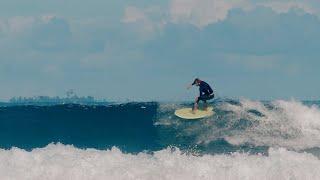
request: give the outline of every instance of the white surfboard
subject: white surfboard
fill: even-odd
[[[176,110],[174,114],[179,117],[185,119],[190,120],[194,120],[203,118],[211,116],[214,114],[213,109],[213,107],[208,107],[207,110],[197,110],[194,112],[193,113],[192,108],[185,108]]]

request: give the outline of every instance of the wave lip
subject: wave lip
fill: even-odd
[[[31,180],[38,180],[75,179],[80,180],[93,179],[97,180],[108,179],[139,179],[143,180],[156,179],[184,179],[188,180],[195,179],[320,179],[320,160],[311,154],[288,151],[282,148],[269,150],[269,156],[255,155],[251,155],[244,153],[234,153],[227,155],[210,155],[198,156],[183,153],[178,149],[169,148],[157,151],[152,154],[141,153],[137,154],[125,154],[115,147],[109,150],[83,149],[79,149],[72,146],[57,144],[51,144],[43,148],[35,149],[29,152],[18,148],[13,148],[9,150],[0,150],[0,173],[1,179],[8,180],[18,180],[22,179]]]
[[[294,100],[288,101],[280,100],[274,101],[269,104],[265,104],[260,102],[243,99],[240,102],[241,106],[229,104],[222,105],[222,108],[227,111],[231,111],[233,113],[225,118],[229,118],[229,122],[230,126],[244,119],[252,125],[244,130],[234,131],[229,135],[224,138],[231,144],[238,145],[248,143],[258,146],[281,147],[292,149],[299,150],[317,147],[320,147],[320,108],[316,105],[308,106],[300,102]]]

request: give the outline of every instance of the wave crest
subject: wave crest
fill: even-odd
[[[244,129],[238,130],[232,130],[230,134],[226,135],[225,138],[230,144],[238,145],[247,143],[260,146],[279,147],[284,147],[292,149],[304,149],[316,147],[320,147],[320,109],[317,105],[308,106],[300,102],[293,100],[289,101],[279,100],[269,103],[265,103],[243,99],[242,99],[239,105],[235,105],[226,103],[220,107],[224,110],[233,112],[227,115],[229,126],[230,127],[242,120],[248,121],[250,125]]]

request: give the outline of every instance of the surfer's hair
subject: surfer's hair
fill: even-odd
[[[193,85],[194,85],[201,80],[199,78],[195,78],[195,79],[192,84]]]

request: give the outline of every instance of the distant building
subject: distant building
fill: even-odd
[[[67,96],[68,97],[57,97],[59,96],[54,97],[44,96],[26,97],[14,97],[9,100],[10,103],[19,104],[62,104],[72,103],[76,104],[89,103],[95,103],[96,101],[93,96],[79,97],[75,94],[73,90],[70,90],[66,92]]]

